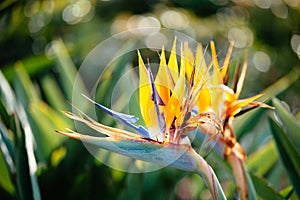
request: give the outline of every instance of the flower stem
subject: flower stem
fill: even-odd
[[[194,159],[197,160],[197,167],[195,170],[195,172],[203,178],[205,183],[210,190],[213,197],[213,199],[220,200],[225,200],[227,199],[220,184],[218,179],[213,170],[210,166],[199,154],[196,153],[192,155],[194,155]]]

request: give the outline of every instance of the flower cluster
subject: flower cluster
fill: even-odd
[[[147,69],[139,52],[139,72],[140,88],[139,92],[141,113],[149,132],[149,138],[166,143],[180,143],[188,132],[199,127],[212,138],[218,134],[222,134],[220,141],[226,145],[225,156],[234,153],[241,159],[245,159],[246,155],[241,147],[237,142],[232,130],[232,122],[234,117],[244,113],[258,106],[268,107],[267,105],[254,101],[261,96],[261,94],[245,99],[239,99],[246,73],[247,63],[245,59],[240,73],[240,65],[237,66],[235,72],[232,83],[232,88],[228,87],[229,79],[229,66],[233,45],[231,44],[222,66],[220,66],[218,61],[214,43],[210,42],[212,61],[207,66],[201,44],[194,53],[190,50],[187,43],[182,44],[180,56],[180,67],[178,66],[176,50],[176,40],[175,40],[167,63],[163,47],[160,56],[160,65],[155,80],[149,66]]]
[[[84,123],[88,126],[108,136],[109,137],[99,137],[87,136],[74,132],[58,132],[70,137],[83,140],[103,148],[144,161],[161,164],[166,157],[171,157],[182,150],[188,152],[176,160],[171,166],[189,171],[198,171],[194,168],[199,168],[215,198],[225,195],[216,190],[219,186],[212,170],[201,157],[195,157],[196,152],[192,150],[187,133],[199,127],[211,139],[216,137],[218,142],[225,147],[224,153],[225,157],[232,161],[231,157],[240,161],[247,159],[243,149],[236,139],[232,126],[233,118],[259,106],[270,107],[262,103],[254,101],[262,94],[239,100],[246,74],[247,65],[246,58],[242,65],[237,65],[234,74],[230,76],[229,67],[233,46],[231,42],[222,66],[218,60],[214,42],[210,42],[211,62],[207,63],[204,58],[207,48],[203,49],[201,44],[197,47],[196,52],[192,52],[187,43],[180,44],[180,53],[176,53],[177,42],[175,38],[168,60],[164,48],[161,50],[159,67],[155,77],[152,72],[150,66],[145,65],[140,52],[138,52],[139,74],[139,107],[145,126],[137,125],[138,118],[134,116],[116,112],[96,102],[85,96],[88,100],[119,121],[130,127],[133,132],[107,126],[95,121],[78,109],[78,115],[68,112],[64,112],[70,118]],[[162,155],[151,155],[144,152],[148,151],[139,152],[135,149],[146,148],[151,146],[163,148],[164,159],[160,159]],[[108,141],[126,146],[126,150],[115,149]],[[242,198],[247,196],[247,188],[240,185]],[[199,162],[194,163],[190,158],[200,160]]]

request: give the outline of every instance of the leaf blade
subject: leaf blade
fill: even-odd
[[[283,164],[285,168],[294,187],[296,193],[297,193],[298,197],[300,197],[300,190],[298,186],[300,185],[300,170],[299,155],[293,147],[291,143],[286,134],[281,128],[274,120],[270,119],[270,123],[273,136],[276,143],[279,154],[283,162]]]

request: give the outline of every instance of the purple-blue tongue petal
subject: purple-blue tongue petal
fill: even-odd
[[[165,127],[164,120],[162,117],[161,113],[160,115],[159,107],[157,106],[161,105],[164,106],[165,104],[162,99],[159,95],[157,90],[155,86],[153,75],[150,68],[148,68],[148,75],[151,86],[152,92],[152,97],[151,97],[154,102],[154,104],[157,116],[159,126],[160,130],[164,130]]]
[[[148,68],[148,74],[151,85],[152,93],[151,98],[154,102],[156,106],[157,105],[165,106],[165,104],[162,99],[159,95],[157,90],[155,86],[153,75],[150,68]]]
[[[129,115],[117,112],[110,109],[94,101],[85,95],[83,93],[82,96],[83,96],[88,100],[108,114],[115,118],[117,120],[125,124],[135,130],[139,132],[143,137],[150,138],[148,131],[143,127],[139,125],[139,126],[134,125],[133,123],[137,122],[140,119],[132,115]]]

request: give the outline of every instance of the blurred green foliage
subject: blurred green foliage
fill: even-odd
[[[275,99],[269,101],[277,110],[265,112],[259,109],[237,119],[235,129],[240,142],[246,150],[248,155],[247,165],[259,199],[295,199],[299,198],[299,126],[300,114],[299,110],[300,92],[299,67],[300,51],[300,0],[241,0],[213,0],[209,1],[175,0],[165,1],[135,0],[123,1],[119,0],[25,1],[8,0],[0,2],[0,46],[1,50],[0,61],[0,83],[1,89],[0,114],[0,199],[105,199],[208,199],[209,195],[202,180],[197,176],[169,168],[145,174],[132,174],[116,171],[95,160],[80,142],[67,139],[55,133],[54,130],[63,130],[67,127],[71,128],[74,124],[63,116],[59,110],[70,110],[67,100],[71,101],[76,73],[87,54],[100,42],[116,33],[134,28],[143,27],[139,22],[144,19],[151,20],[161,27],[174,29],[189,35],[205,45],[213,38],[222,57],[225,53],[230,39],[235,41],[233,64],[238,62],[247,48],[249,68],[242,96],[249,96],[263,91],[266,95],[267,100],[275,96],[287,103],[282,103]],[[229,199],[236,199],[237,195],[230,168],[220,155],[213,152],[206,158],[216,172]],[[118,80],[119,73],[110,78],[102,81],[100,87],[101,91],[109,95],[112,90],[111,85]],[[122,72],[123,66],[135,63],[136,59],[126,58],[115,63],[118,73]],[[100,92],[100,103],[109,103]]]

